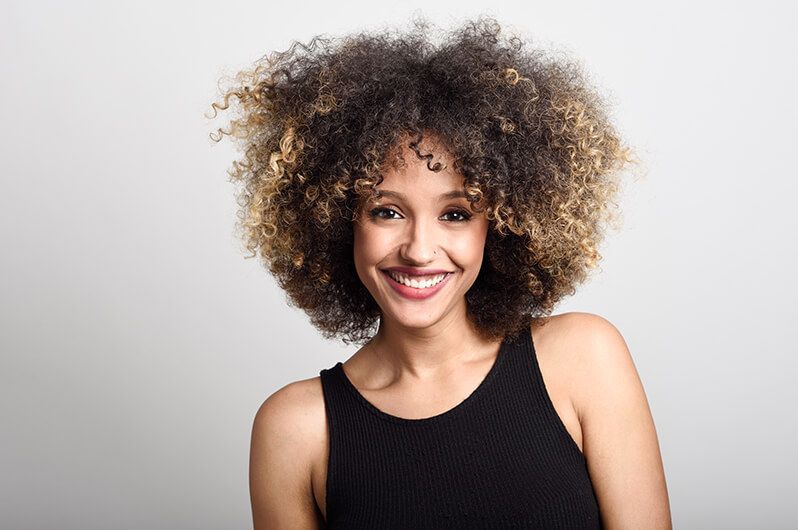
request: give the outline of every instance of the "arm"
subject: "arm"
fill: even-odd
[[[621,334],[611,323],[600,316],[588,313],[573,313],[571,327],[578,339],[581,358],[579,396],[574,400],[582,427],[584,452],[599,505],[604,527],[611,530],[621,529],[672,530],[672,525],[665,476],[655,427],[645,393],[628,348]]]
[[[312,492],[308,440],[313,439],[303,426],[304,410],[303,400],[308,394],[301,389],[300,383],[292,383],[282,388],[267,398],[257,412],[253,423],[251,444],[249,480],[254,530],[291,529],[317,529],[322,527]]]

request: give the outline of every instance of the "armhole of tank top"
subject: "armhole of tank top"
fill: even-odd
[[[581,460],[585,460],[584,454],[575,441],[562,420],[554,405],[545,382],[538,360],[537,349],[533,341],[531,330],[529,334],[530,363],[534,372],[534,375],[540,383],[540,390],[548,413],[552,419],[557,425],[559,430],[567,439],[569,444],[573,449]]]
[[[337,446],[335,440],[336,433],[333,426],[333,406],[331,402],[331,396],[333,392],[331,385],[335,375],[331,369],[322,370],[321,379],[323,390],[323,396],[325,404],[325,413],[327,425],[328,437],[328,448],[327,467],[325,479],[325,510],[324,519],[325,527],[329,526],[330,516],[330,500],[333,496],[330,494],[331,486],[334,482],[331,478],[334,478],[334,466],[338,463],[333,459],[334,450]]]

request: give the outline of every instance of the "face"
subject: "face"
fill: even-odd
[[[384,180],[376,187],[382,196],[361,205],[354,228],[354,259],[357,273],[382,310],[383,318],[405,328],[426,328],[448,319],[465,318],[466,308],[465,295],[478,276],[482,262],[488,226],[484,212],[477,214],[471,211],[463,189],[464,177],[451,171],[448,160],[436,155],[430,165],[438,161],[446,162],[447,168],[438,172],[429,171],[424,160],[419,160],[414,151],[405,147],[403,153],[406,164],[398,169],[389,168],[383,175]]]

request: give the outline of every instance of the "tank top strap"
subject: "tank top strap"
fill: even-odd
[[[371,419],[368,408],[364,406],[364,399],[352,385],[343,370],[343,365],[340,361],[331,367],[321,370],[320,374],[328,420],[328,424],[331,434],[336,426],[340,426],[341,429],[353,427]]]
[[[339,360],[333,367],[323,369],[319,372],[321,380],[327,418],[328,430],[333,446],[337,446],[336,442],[343,435],[344,431],[348,431],[368,420],[356,398],[348,387],[349,384],[343,371],[342,364]]]
[[[516,408],[518,413],[533,418],[539,423],[537,431],[545,436],[552,447],[558,447],[576,461],[586,465],[586,461],[582,452],[565,426],[554,405],[541,372],[537,350],[530,330],[528,326],[512,344],[513,355],[510,356],[506,379],[502,397]]]
[[[325,404],[330,412],[335,413],[347,399],[349,395],[348,391],[338,372],[341,370],[342,363],[338,361],[335,365],[329,368],[322,369],[319,373],[322,385],[325,400]]]

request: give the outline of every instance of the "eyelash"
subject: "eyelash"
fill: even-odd
[[[463,210],[458,209],[454,209],[447,212],[443,215],[457,214],[463,217],[460,219],[449,221],[455,223],[462,223],[467,222],[471,219],[471,215]],[[386,207],[379,207],[369,210],[369,217],[373,219],[377,218],[382,219],[391,220],[394,218],[384,218],[379,215],[384,211],[397,213],[393,209]]]

